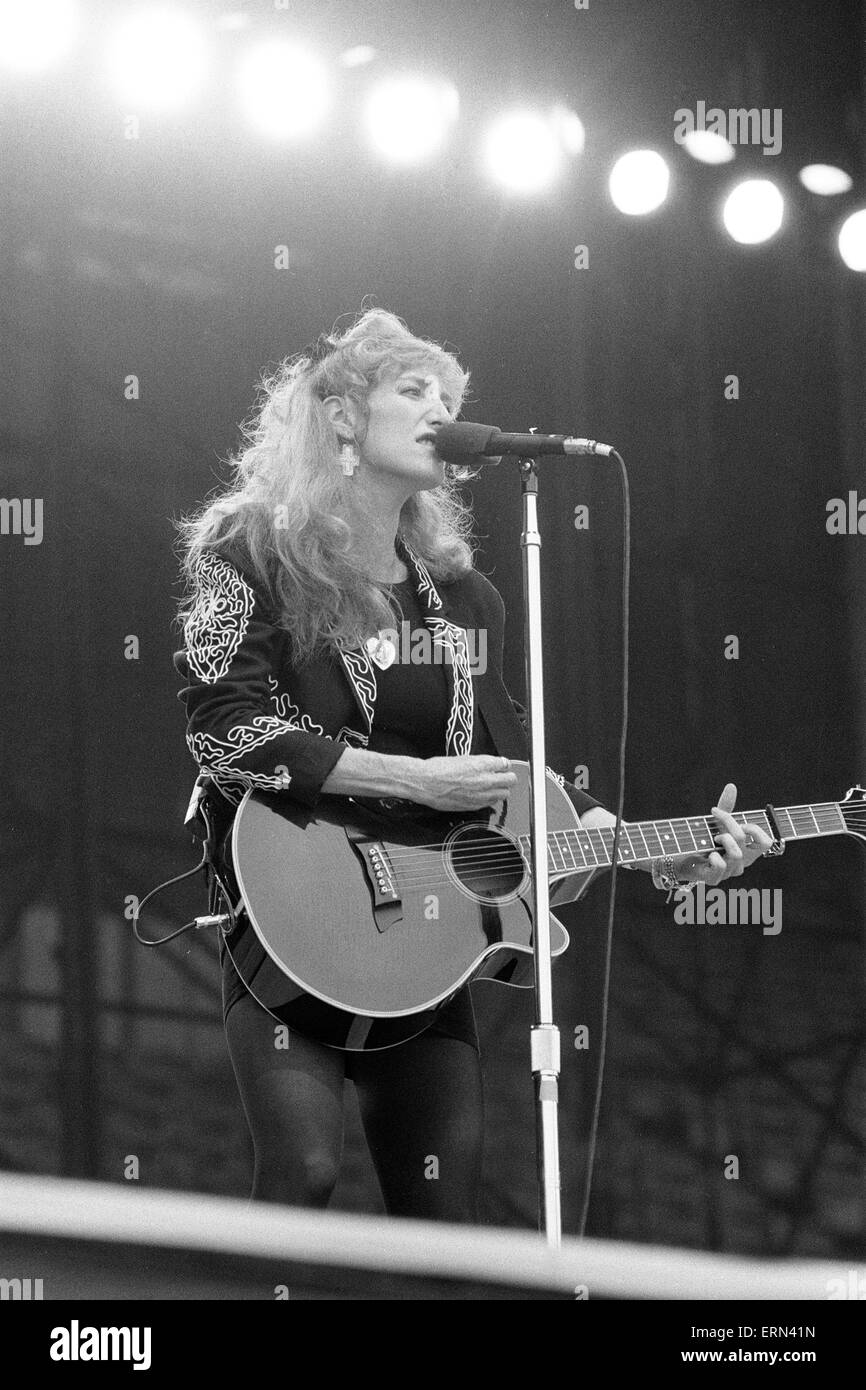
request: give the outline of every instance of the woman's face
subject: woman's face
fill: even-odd
[[[453,419],[454,403],[438,376],[422,366],[408,368],[371,389],[367,398],[368,422],[362,437],[360,430],[357,437],[362,467],[374,474],[399,480],[407,486],[407,493],[434,488],[443,484],[445,466],[430,440],[436,429]]]

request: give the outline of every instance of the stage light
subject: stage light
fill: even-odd
[[[402,164],[416,163],[430,157],[442,146],[459,110],[459,99],[456,89],[449,84],[411,76],[405,76],[384,81],[373,90],[367,102],[364,119],[367,134],[374,148],[389,161]]]
[[[516,111],[499,118],[489,128],[483,144],[483,155],[488,172],[502,187],[515,194],[531,194],[542,190],[552,184],[560,172],[562,164],[562,148],[553,122],[539,114],[529,111]]]
[[[848,268],[860,272],[866,271],[866,209],[862,209],[849,216],[843,224],[838,236],[838,247],[841,257]]]
[[[735,158],[735,150],[731,143],[716,131],[694,129],[685,134],[682,139],[682,143],[688,154],[699,162],[714,165],[730,162]]]
[[[784,200],[780,191],[770,180],[754,179],[743,181],[732,190],[725,203],[723,210],[724,225],[732,238],[740,244],[758,244],[771,238],[781,228],[784,212]]]
[[[78,6],[73,0],[0,0],[0,63],[5,68],[23,73],[39,72],[57,65],[70,50],[79,29],[80,17]]]
[[[325,65],[310,51],[285,41],[270,41],[252,49],[245,57],[238,68],[237,85],[240,102],[249,122],[262,133],[274,139],[296,139],[308,135],[321,124],[331,103],[331,89]]]
[[[668,194],[670,174],[665,160],[655,150],[634,150],[620,157],[614,166],[609,179],[609,189],[611,198],[618,210],[631,216],[647,214],[657,209],[665,200]]]
[[[199,25],[182,10],[161,7],[136,12],[119,24],[109,44],[108,59],[111,82],[122,101],[135,109],[158,111],[176,110],[188,103],[202,85],[206,63],[205,43]]]
[[[844,170],[836,166],[824,164],[812,164],[800,169],[799,176],[801,183],[812,193],[822,196],[834,196],[849,191],[854,183],[851,176]]]

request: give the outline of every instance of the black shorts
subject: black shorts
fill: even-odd
[[[441,1007],[427,1033],[459,1039],[467,1043],[480,1053],[475,1015],[469,986],[464,986],[454,997]],[[235,1002],[248,992],[232,961],[228,952],[221,942],[223,1011],[224,1019]]]

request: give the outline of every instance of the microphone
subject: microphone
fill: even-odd
[[[548,455],[592,455],[609,456],[614,452],[612,446],[589,439],[568,436],[502,432],[496,427],[477,423],[462,422],[443,425],[435,433],[434,447],[445,462],[457,465],[466,464],[471,461],[498,463],[502,456],[537,457]]]

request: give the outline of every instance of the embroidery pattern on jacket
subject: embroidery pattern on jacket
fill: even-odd
[[[368,734],[371,729],[377,694],[377,683],[370,658],[365,651],[341,646],[339,652],[366,719]]]
[[[302,714],[298,706],[293,703],[287,691],[279,692],[279,682],[269,675],[268,682],[270,689],[270,699],[278,715],[290,729],[326,736],[323,726],[315,721],[307,714]]]
[[[233,565],[212,552],[205,552],[196,563],[197,597],[184,629],[186,646],[190,668],[199,679],[208,684],[213,684],[225,676],[237,651],[245,636],[255,604],[255,594]]]
[[[368,735],[352,729],[344,725],[340,730],[336,737],[336,741],[342,741],[352,746],[364,748],[368,747],[369,739]]]
[[[448,652],[453,676],[453,695],[451,711],[446,731],[446,744],[448,754],[453,756],[468,755],[471,750],[474,714],[474,705],[471,670],[469,662],[465,630],[441,618],[428,618],[427,622],[433,633],[433,642]]]
[[[428,609],[441,609],[443,605],[428,570],[419,557],[418,558],[404,541],[403,546],[406,557],[414,568],[416,575],[419,597],[423,596],[426,601]]]
[[[200,732],[187,735],[187,743],[201,770],[212,775],[220,791],[235,804],[239,802],[244,791],[250,788],[282,790],[288,785],[286,773],[276,771],[272,774],[250,772],[234,766],[237,760],[245,756],[252,750],[280,735],[293,731],[285,721],[275,716],[263,715],[254,718],[250,724],[239,724],[230,729],[228,739],[218,739],[214,735]],[[241,789],[240,795],[236,794],[238,785]]]

